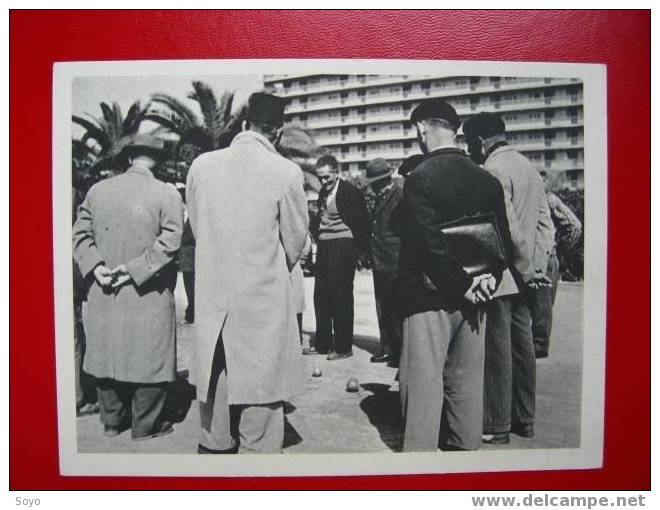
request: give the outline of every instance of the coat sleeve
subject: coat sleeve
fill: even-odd
[[[407,178],[404,188],[404,201],[408,220],[406,226],[414,244],[424,247],[424,272],[437,289],[441,289],[448,294],[462,297],[471,285],[471,280],[460,263],[451,256],[446,238],[438,229],[442,223],[429,196],[429,186],[425,185],[421,174],[413,174]]]
[[[186,183],[186,204],[190,226],[194,238],[196,238],[197,212],[195,186],[195,176],[197,165],[197,160],[194,160],[188,171]]]
[[[536,232],[536,239],[534,251],[534,255],[532,263],[533,269],[540,269],[545,275],[548,265],[548,260],[555,241],[555,231],[546,196],[541,187],[539,202],[539,217]]]
[[[183,228],[183,204],[179,194],[175,189],[168,187],[160,210],[160,233],[152,245],[140,255],[125,264],[128,272],[137,286],[141,286],[163,267],[174,259],[180,247]]]
[[[278,204],[279,216],[279,225],[280,237],[285,253],[289,271],[291,271],[300,258],[307,238],[309,225],[309,221],[306,195],[303,188],[303,176],[301,170],[290,181],[289,185],[284,195],[280,200]]]
[[[83,277],[86,278],[93,269],[100,264],[105,262],[97,247],[95,242],[93,225],[94,219],[93,194],[93,187],[88,193],[79,208],[76,221],[73,227],[73,255]]]
[[[509,228],[513,261],[516,266],[520,266],[520,261],[524,262],[526,267],[531,261],[533,251],[532,240],[528,239],[521,229],[513,204],[513,184],[511,179],[507,172],[497,167],[487,168],[499,181],[504,195],[504,201]]]

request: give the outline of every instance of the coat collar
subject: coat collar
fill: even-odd
[[[129,173],[133,173],[144,176],[153,178],[154,177],[153,173],[149,169],[139,166],[132,166],[125,172]]]
[[[492,152],[489,153],[486,159],[489,159],[498,154],[509,151],[513,151],[513,149],[510,145],[506,144],[495,148]]]
[[[231,145],[245,143],[262,146],[271,152],[277,153],[277,151],[273,145],[266,137],[261,134],[251,130],[247,130],[237,134],[231,143]]]
[[[426,158],[442,154],[446,154],[457,153],[462,155],[466,155],[462,150],[455,146],[444,146],[435,149],[432,151],[426,154]]]

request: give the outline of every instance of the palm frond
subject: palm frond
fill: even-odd
[[[199,104],[204,120],[204,124],[213,135],[216,146],[225,127],[223,120],[224,118],[224,111],[218,101],[212,89],[206,83],[199,81],[192,81],[193,91],[187,96],[194,100]],[[225,92],[222,99],[226,103],[227,100]]]
[[[107,150],[112,144],[111,140],[101,126],[91,121],[81,117],[73,115],[71,120],[75,123],[83,127],[86,131],[86,132],[83,138],[85,141],[90,138],[96,140],[101,146],[103,150]]]
[[[123,135],[129,135],[137,133],[139,129],[141,123],[147,110],[147,107],[142,108],[140,102],[141,101],[135,101],[130,107],[127,113],[126,117],[123,122],[122,131]]]
[[[187,106],[176,98],[167,94],[161,93],[157,93],[150,96],[152,102],[153,102],[163,105],[181,119],[181,123],[184,129],[200,125],[199,119],[198,119],[196,114]]]
[[[195,126],[187,127],[180,122],[181,121],[180,117],[176,117],[172,112],[165,112],[152,110],[146,112],[143,116],[143,120],[148,120],[160,125],[162,127],[171,132],[181,136],[186,130],[195,128]]]

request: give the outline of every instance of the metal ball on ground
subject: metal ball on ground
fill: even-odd
[[[359,390],[359,383],[357,379],[353,377],[349,378],[346,384],[346,391],[349,392],[358,392]]]

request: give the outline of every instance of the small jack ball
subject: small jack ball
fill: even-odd
[[[315,377],[321,377],[322,373],[321,369],[317,367],[313,369],[312,376]]]
[[[348,379],[346,386],[346,391],[351,392],[357,392],[359,389],[359,384],[357,379],[352,377]]]

